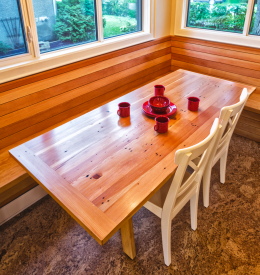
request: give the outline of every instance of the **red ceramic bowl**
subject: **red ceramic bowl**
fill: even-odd
[[[166,112],[167,109],[170,105],[170,101],[167,97],[161,96],[154,96],[150,98],[148,102],[149,106],[151,107],[154,112],[161,113]]]

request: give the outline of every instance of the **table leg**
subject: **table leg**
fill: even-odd
[[[132,218],[131,218],[122,226],[121,231],[121,235],[123,247],[124,252],[132,259],[134,259],[136,255],[136,253],[134,237],[133,227]]]

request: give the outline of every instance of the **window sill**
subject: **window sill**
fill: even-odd
[[[196,28],[186,27],[187,16],[188,2],[190,0],[179,0],[181,1],[176,1],[175,14],[174,35],[211,41],[236,45],[249,47],[260,48],[260,37],[252,35],[246,35],[246,33],[242,34],[229,32],[210,30]],[[254,2],[253,0],[249,0],[252,6]],[[250,5],[249,6],[249,14],[251,14]],[[249,17],[246,18],[249,19]],[[246,24],[245,27],[246,29]]]
[[[238,33],[227,32],[211,30],[193,28],[187,27],[184,28],[176,29],[174,35],[206,40],[237,45],[250,47],[259,48],[260,48],[260,37],[259,37],[252,35],[245,36],[245,35]]]
[[[98,41],[87,44],[64,49],[51,52],[43,54],[41,54],[40,58],[36,58],[19,62],[19,58],[23,58],[21,56],[16,58],[16,63],[11,65],[5,66],[0,67],[0,83],[8,82],[9,81],[27,76],[58,67],[93,57],[134,45],[149,41],[155,39],[151,33],[143,32],[139,32],[112,38],[101,41],[103,42]]]

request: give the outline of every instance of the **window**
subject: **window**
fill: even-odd
[[[255,0],[253,10],[252,18],[251,22],[250,31],[249,33],[253,35],[260,35],[260,0]]]
[[[60,49],[84,43],[92,42],[97,40],[96,12],[95,1],[93,0],[44,0],[46,1],[38,0],[33,0],[34,13],[38,36],[39,48],[41,53]]]
[[[142,7],[143,3],[149,0],[48,0],[14,0],[6,1],[0,0],[0,7],[1,11],[0,18],[0,58],[2,59],[15,55],[29,54],[31,58],[35,57],[39,58],[41,54],[72,47],[87,44],[91,42],[101,42],[105,39],[128,34],[135,32],[139,32],[143,30],[142,21]],[[27,18],[27,23],[23,21],[23,17],[26,13]],[[30,39],[29,43],[26,39],[25,30]],[[31,42],[30,47],[26,46]],[[19,6],[23,3],[22,8]]]
[[[192,27],[206,29],[239,33],[243,33],[244,25],[247,11],[248,1],[246,0],[190,0],[189,3],[189,7],[187,19],[187,26]]]
[[[142,30],[141,18],[142,10],[141,0],[102,0],[103,27],[104,38],[108,38],[125,34],[140,31]]]
[[[82,60],[148,41],[154,39],[155,31],[155,5],[154,0],[4,0],[0,0],[0,84],[9,81]],[[4,24],[7,18],[8,25],[12,27],[12,32],[6,30]],[[15,18],[16,21],[9,22],[11,18]]]
[[[0,1],[0,11],[1,9],[0,18],[0,59],[16,55],[19,55],[27,52],[27,48],[24,30],[23,18],[22,18],[20,6],[18,1],[14,0],[7,1]]]
[[[260,4],[260,0],[176,0],[174,27],[173,29],[174,35],[219,42],[232,44],[251,47],[260,48]]]

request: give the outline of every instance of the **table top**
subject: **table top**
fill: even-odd
[[[221,108],[238,102],[242,89],[246,87],[250,93],[254,91],[255,87],[245,85],[183,70],[178,70],[155,81],[48,132],[11,150],[10,153],[45,190],[98,242],[102,245],[131,217],[146,203],[149,199],[174,173],[177,167],[174,162],[175,153],[178,149],[191,146],[203,140],[209,133],[214,119],[219,116]],[[163,84],[166,88],[165,94],[177,107],[177,114],[170,119],[168,133],[160,134],[154,131],[154,119],[148,117],[142,113],[142,104],[152,96],[154,92],[153,88],[154,84]],[[117,103],[128,101],[131,105],[131,116],[127,118],[120,118],[117,114]],[[198,113],[187,110],[187,100],[188,96],[196,96],[201,99]]]

